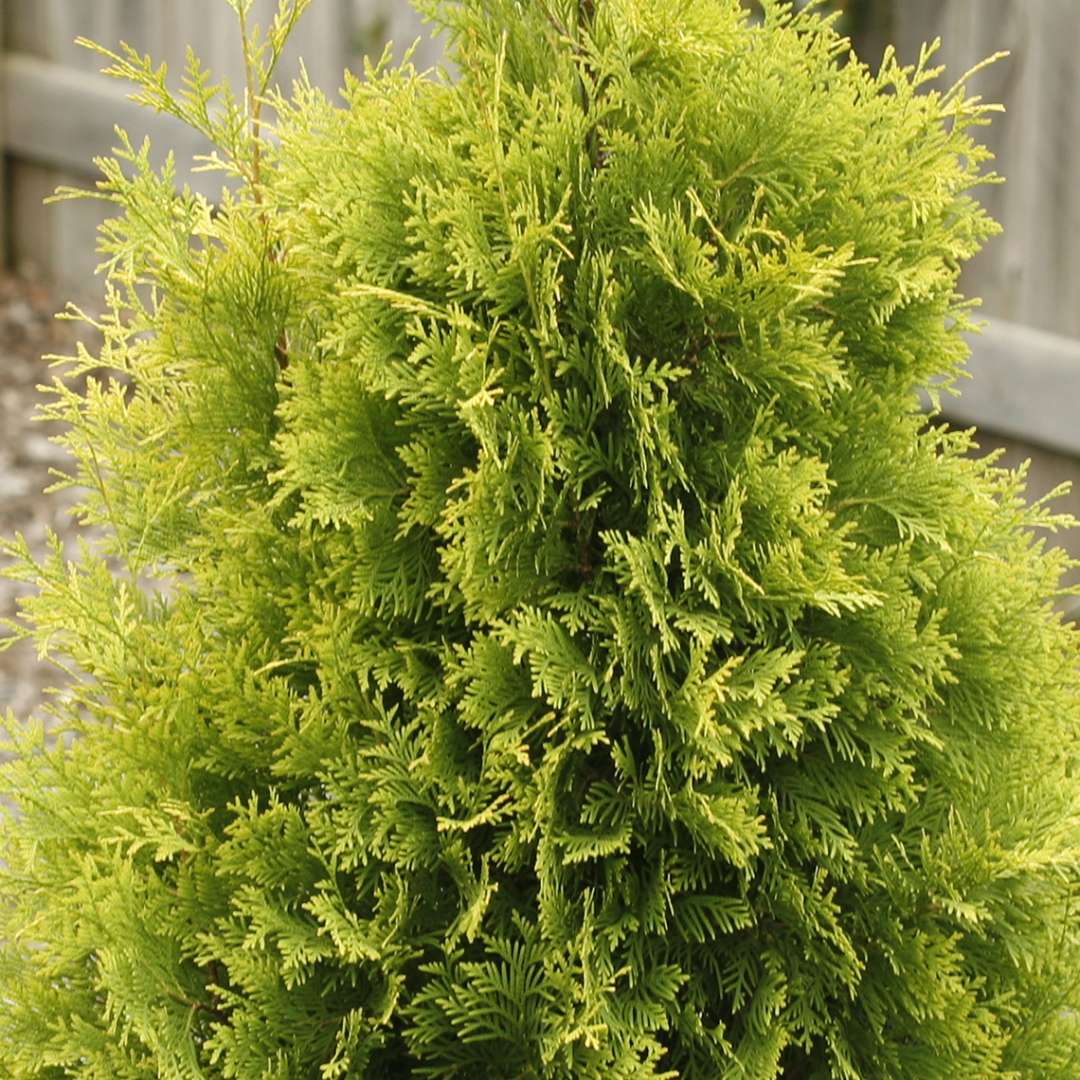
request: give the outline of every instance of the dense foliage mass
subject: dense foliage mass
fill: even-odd
[[[1080,937],[1073,901],[1080,876],[1078,639],[1050,610],[1064,562],[1031,535],[1054,518],[1022,502],[1022,477],[969,457],[970,441],[919,414],[917,388],[952,383],[963,362],[970,307],[955,291],[960,266],[995,229],[969,195],[985,158],[968,131],[986,112],[961,89],[932,90],[929,65],[862,67],[825,19],[774,2],[753,22],[735,0],[470,0],[442,11],[455,47],[456,79],[379,66],[346,86],[343,109],[303,84],[276,105],[276,140],[261,137],[256,101],[299,6],[286,4],[266,39],[250,36],[247,104],[216,92],[193,60],[184,95],[133,52],[112,57],[148,103],[180,115],[215,139],[233,191],[213,208],[125,144],[100,190],[120,208],[101,236],[109,273],[103,350],[80,361],[124,374],[77,397],[58,385],[47,415],[67,419],[87,519],[105,527],[105,546],[38,564],[15,542],[15,572],[39,582],[22,630],[83,673],[45,726],[9,727],[5,790],[17,806],[1,833],[0,1077],[353,1078],[1046,1079],[1080,1075]]]

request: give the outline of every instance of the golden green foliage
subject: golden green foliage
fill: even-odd
[[[37,565],[17,542],[13,572],[39,583],[22,630],[84,673],[45,729],[10,729],[3,787],[15,805],[0,833],[0,1077],[387,1078],[1072,1080],[1078,1073],[1080,811],[1078,638],[1051,610],[1065,558],[1033,540],[1033,527],[1066,523],[1022,501],[1023,478],[969,457],[970,440],[918,412],[917,389],[951,387],[965,360],[970,304],[955,293],[960,266],[995,229],[970,195],[987,155],[971,139],[987,108],[935,85],[928,52],[914,68],[859,66],[827,19],[774,2],[751,24],[738,0],[471,0],[437,9],[453,38],[458,80],[379,65],[346,84],[342,108],[304,84],[274,102],[277,138],[268,140],[253,107],[279,46],[250,37],[248,104],[223,99],[192,60],[187,98],[173,99],[148,60],[113,58],[149,101],[203,126],[237,185],[214,209],[126,144],[100,187],[120,212],[101,235],[109,272],[102,363],[127,377],[77,397],[58,386],[46,414],[68,420],[86,518],[107,528],[105,546]]]

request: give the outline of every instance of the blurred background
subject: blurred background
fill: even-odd
[[[905,64],[917,60],[921,43],[941,37],[942,89],[993,52],[1011,53],[973,78],[971,90],[1008,108],[983,134],[1008,184],[982,187],[977,194],[1005,229],[967,269],[962,289],[983,298],[987,329],[972,341],[971,374],[961,399],[946,403],[951,422],[978,427],[982,451],[1003,447],[1009,465],[1030,459],[1032,498],[1072,479],[1075,488],[1058,506],[1080,517],[1080,182],[1080,0],[828,0],[862,60],[877,69],[885,44],[892,41]],[[38,385],[49,377],[41,354],[69,348],[72,331],[50,317],[70,298],[92,305],[101,292],[93,241],[103,206],[83,201],[44,206],[43,199],[61,185],[93,186],[93,156],[110,153],[118,123],[138,142],[147,134],[160,152],[173,147],[182,181],[213,198],[221,183],[215,174],[190,173],[193,156],[205,150],[187,130],[126,100],[127,88],[99,74],[100,58],[73,43],[81,35],[113,48],[122,40],[168,65],[172,79],[180,75],[188,44],[215,73],[243,86],[237,19],[224,0],[0,0],[0,494],[0,536],[22,531],[39,548],[49,527],[70,539],[76,530],[66,513],[71,497],[40,495],[52,468],[63,468],[63,458],[41,425],[31,423]],[[414,59],[421,69],[438,63],[441,51],[404,0],[316,0],[300,22],[279,76],[287,86],[302,55],[312,81],[333,93],[345,68],[361,71],[364,54],[378,55],[389,38],[397,53],[423,35]],[[0,654],[0,704],[26,716],[55,674],[45,674],[27,648]],[[14,614],[17,589],[0,580],[0,618]],[[254,19],[266,25],[276,0],[254,0]],[[1080,555],[1080,532],[1054,538]],[[1080,613],[1067,599],[1062,605],[1071,616]]]

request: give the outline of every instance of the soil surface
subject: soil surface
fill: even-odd
[[[68,354],[76,336],[70,324],[56,319],[55,313],[63,304],[46,286],[9,275],[0,275],[0,537],[8,539],[20,532],[38,557],[45,551],[47,532],[52,529],[70,547],[80,528],[69,511],[78,496],[70,489],[46,495],[43,490],[53,482],[51,470],[66,470],[68,458],[64,449],[51,441],[59,426],[34,420],[38,406],[47,398],[37,387],[50,382],[55,374],[43,356],[51,353]],[[46,688],[61,685],[62,675],[55,667],[38,659],[33,644],[23,641],[0,653],[0,714],[10,708],[19,720],[28,717],[42,702]],[[13,618],[18,613],[18,598],[31,588],[0,576],[0,621]],[[0,572],[10,562],[0,553]],[[0,639],[8,635],[0,625]]]

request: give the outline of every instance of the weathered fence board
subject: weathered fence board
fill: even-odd
[[[107,154],[116,143],[114,125],[121,125],[137,143],[146,134],[161,153],[174,148],[182,181],[212,197],[221,189],[217,176],[191,172],[194,156],[206,150],[197,137],[169,118],[138,108],[125,99],[129,88],[100,74],[102,57],[74,43],[80,35],[115,49],[121,40],[167,66],[174,85],[184,72],[186,47],[191,46],[215,78],[226,78],[238,93],[245,83],[236,15],[220,0],[5,0],[7,37],[0,59],[0,127],[9,165],[8,218],[15,225],[5,248],[17,264],[31,265],[51,277],[69,294],[93,292],[94,235],[105,209],[94,203],[62,203],[42,212],[39,201],[59,185],[90,186],[94,180],[93,156]],[[360,49],[381,50],[384,37],[392,33],[401,48],[423,32],[412,9],[397,0],[316,0],[301,19],[275,76],[284,89],[299,75],[301,56],[310,79],[331,94],[341,86],[345,67],[360,68]],[[277,7],[276,0],[254,0],[252,19],[265,27]],[[429,42],[417,52],[417,63],[424,67],[438,60],[438,46]]]
[[[1007,110],[981,131],[982,138],[998,157],[993,167],[1007,178],[1003,186],[980,188],[979,198],[1005,227],[1004,235],[991,241],[966,274],[965,290],[983,297],[987,311],[999,317],[1072,337],[1080,337],[1080,185],[1076,180],[1080,156],[1080,5],[1074,0],[904,0],[894,6],[892,30],[902,59],[914,62],[922,42],[940,36],[943,44],[937,58],[946,65],[948,83],[989,55],[1007,49],[1011,54],[975,76],[970,87],[987,101],[1005,103]]]
[[[976,75],[969,87],[986,101],[1005,103],[1007,110],[979,133],[998,157],[993,167],[1007,178],[1005,185],[981,188],[976,194],[1006,228],[966,270],[962,287],[967,294],[982,296],[990,320],[985,334],[972,340],[971,379],[963,382],[961,397],[943,402],[949,420],[978,427],[980,446],[1005,450],[1001,463],[1013,467],[1030,460],[1029,491],[1037,498],[1069,479],[1074,490],[1057,508],[1080,517],[1080,244],[1080,186],[1075,179],[1080,166],[1080,9],[1078,0],[895,0],[873,6],[870,31],[860,43],[863,58],[872,63],[887,40],[895,41],[902,60],[913,63],[922,42],[940,36],[943,44],[937,60],[946,64],[948,84],[987,56],[1006,48],[1012,54]],[[1080,557],[1080,537],[1074,531],[1054,538]],[[1069,580],[1080,584],[1080,572],[1074,571]]]
[[[106,155],[118,143],[112,124],[122,127],[137,141],[147,134],[162,153],[171,147],[180,161],[191,161],[195,155],[209,149],[197,134],[167,114],[154,114],[128,99],[127,88],[115,81],[102,79],[91,73],[27,55],[13,54],[4,61],[0,76],[3,85],[5,141],[9,154],[43,165],[54,166],[75,172],[90,173],[94,156]],[[220,191],[220,181],[210,181],[206,174],[196,173],[190,178],[196,188],[212,195]],[[110,125],[86,123],[86,116],[91,113],[110,118]],[[81,102],[78,110],[70,107],[73,100]]]
[[[1080,319],[1080,185],[1075,180],[1080,164],[1080,4],[1075,0],[894,0],[869,7],[870,20],[857,41],[862,58],[874,66],[886,42],[893,41],[903,62],[914,63],[924,42],[940,37],[943,44],[934,61],[946,65],[942,89],[990,55],[1007,49],[1011,54],[973,76],[968,91],[1007,108],[978,134],[997,156],[992,167],[1006,178],[1005,184],[980,187],[975,194],[1005,228],[965,270],[961,289],[967,294],[981,297],[991,322],[985,334],[972,340],[971,381],[965,383],[962,399],[946,403],[949,416],[1072,453],[1080,452],[1080,394],[1072,369],[1077,362]],[[1041,332],[1033,334],[1015,332],[1013,325]]]
[[[25,52],[80,71],[98,71],[101,58],[74,43],[77,37],[87,37],[114,49],[121,40],[167,65],[175,82],[184,69],[186,47],[191,46],[216,76],[227,78],[238,89],[244,84],[238,24],[234,13],[219,0],[61,0],[8,0],[9,51]],[[343,69],[353,60],[351,29],[354,9],[348,0],[318,0],[301,19],[280,66],[279,77],[284,86],[298,73],[298,58],[302,53],[313,81],[331,91],[339,85]],[[266,26],[276,8],[276,0],[254,0],[251,17],[254,22]]]
[[[1004,435],[1031,440],[1080,457],[1080,339],[1066,337],[999,319],[990,319],[983,335],[973,341],[972,378],[960,383],[961,397],[942,402],[949,418],[960,423],[980,426]]]

